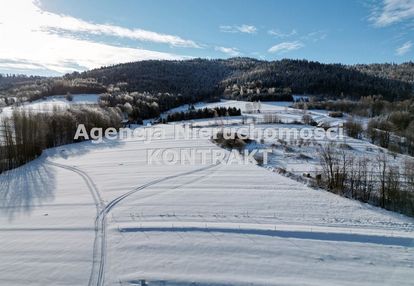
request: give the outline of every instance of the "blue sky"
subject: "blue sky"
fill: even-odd
[[[0,73],[18,73],[56,75],[77,70],[83,70],[122,62],[149,59],[182,59],[195,57],[210,58],[226,58],[236,56],[243,56],[269,60],[288,58],[315,60],[327,63],[345,63],[402,62],[412,60],[414,55],[414,0],[324,0],[318,1],[300,0],[284,1],[258,0],[254,1],[216,0],[202,1],[198,0],[138,0],[109,1],[55,0],[12,0],[0,2],[0,33],[2,40],[0,47]]]

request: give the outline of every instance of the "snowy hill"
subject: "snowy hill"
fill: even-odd
[[[110,141],[100,144],[88,142],[64,146],[49,150],[40,158],[24,166],[0,175],[0,274],[0,285],[140,285],[142,278],[151,285],[410,285],[414,278],[414,220],[410,218],[308,187],[300,183],[255,165],[219,164],[202,164],[200,157],[195,164],[147,164],[148,149],[167,148],[200,150],[204,148],[219,149],[208,140],[199,138],[173,140],[173,125],[159,125],[168,137],[146,144],[139,138]]]

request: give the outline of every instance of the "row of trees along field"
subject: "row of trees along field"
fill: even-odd
[[[74,139],[78,124],[84,124],[88,133],[94,127],[107,128],[112,127],[119,128],[121,121],[121,114],[120,110],[113,108],[101,109],[83,108],[77,109],[73,108],[65,111],[61,111],[57,110],[50,113],[33,113],[21,111],[15,111],[10,118],[4,118],[0,123],[0,172],[18,167],[40,156],[44,149],[57,146],[77,142]]]
[[[231,86],[227,86],[224,90],[223,96],[228,99],[240,100],[253,101],[293,101],[292,90],[288,88],[264,87],[261,81],[256,81],[243,84],[234,84]]]
[[[207,118],[221,117],[228,116],[241,116],[241,110],[234,107],[221,107],[209,108],[197,109],[197,110],[193,107],[189,111],[183,112],[178,112],[172,113],[168,115],[166,121],[170,122],[177,121],[196,119]]]
[[[294,104],[294,107],[301,109],[305,108],[310,109],[323,109],[331,111],[339,111],[354,115],[371,118],[390,113],[394,111],[401,111],[414,112],[414,99],[412,98],[401,100],[396,100],[390,101],[379,95],[362,96],[359,100],[342,99],[330,100],[317,100],[313,97],[311,97],[309,102],[298,102]]]
[[[401,166],[391,163],[389,157],[384,153],[380,154],[374,159],[366,157],[356,157],[345,151],[339,146],[329,144],[320,148],[319,155],[320,160],[323,171],[323,176],[318,176],[317,181],[318,185],[330,191],[343,196],[359,200],[365,202],[390,210],[402,213],[410,216],[414,216],[414,158],[407,158]]]

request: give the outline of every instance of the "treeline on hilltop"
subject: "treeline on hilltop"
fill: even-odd
[[[55,111],[51,113],[33,113],[22,111],[15,111],[11,118],[4,118],[0,123],[0,172],[18,167],[40,156],[44,149],[71,143],[78,142],[74,139],[78,124],[84,124],[89,135],[90,130],[95,127],[106,128],[112,127],[119,128],[121,121],[121,115],[119,110],[113,108],[105,109],[99,109],[85,108],[75,109],[73,108],[66,111]]]
[[[410,97],[413,93],[413,85],[398,79],[384,78],[361,72],[354,68],[339,64],[324,64],[317,62],[302,60],[286,60],[266,62],[261,62],[252,69],[246,72],[232,76],[223,82],[228,86],[235,83],[246,82],[261,81],[264,87],[279,87],[290,88],[294,94],[311,94],[322,95],[332,98],[345,97],[358,100],[361,96],[380,95],[389,100],[397,100]]]
[[[241,110],[234,107],[219,107],[211,108],[195,109],[193,106],[189,111],[176,112],[169,114],[166,119],[167,122],[181,121],[186,120],[196,119],[209,118],[229,116],[241,116]]]
[[[380,95],[391,101],[410,97],[413,93],[413,86],[411,82],[405,81],[403,76],[376,76],[374,72],[360,71],[357,67],[338,64],[325,64],[304,60],[293,60],[287,59],[276,61],[262,61],[246,58],[233,58],[226,60],[215,60],[197,59],[181,61],[142,61],[116,65],[79,73],[67,75],[67,79],[82,78],[93,78],[105,86],[122,82],[123,90],[155,93],[164,92],[187,95],[202,99],[222,94],[225,89],[235,84],[242,85],[254,82],[260,81],[262,88],[290,88],[293,94],[314,94],[335,97],[347,97],[358,100],[361,96]]]
[[[393,63],[373,64],[358,64],[350,67],[367,74],[382,78],[386,78],[396,80],[412,83],[414,83],[414,62],[410,61],[405,63],[397,64]]]
[[[19,74],[5,74],[7,75],[0,74],[0,90],[6,90],[18,84],[31,83],[34,81],[44,79],[43,77],[37,76],[30,76]]]
[[[229,75],[232,71],[230,63],[224,60],[206,60],[196,59],[185,61],[161,61],[153,60],[128,63],[111,66],[84,72],[80,74],[75,74],[67,75],[66,78],[95,78],[98,82],[108,86],[119,83],[126,83],[121,85],[121,91],[129,91],[148,92],[154,94],[166,92],[176,94],[181,94],[187,96],[191,96],[193,101],[200,101],[212,96],[219,95],[220,91],[219,86],[220,82]]]

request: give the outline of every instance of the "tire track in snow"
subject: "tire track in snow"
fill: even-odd
[[[97,219],[99,221],[98,224],[100,226],[101,242],[101,254],[99,271],[97,275],[97,281],[96,285],[100,286],[104,284],[105,275],[106,253],[106,218],[108,213],[119,203],[126,198],[135,193],[146,188],[162,182],[164,182],[176,178],[193,174],[204,171],[210,169],[219,165],[220,164],[213,164],[198,169],[182,173],[160,178],[149,182],[133,189],[130,191],[116,198],[107,204],[101,211]]]
[[[93,181],[91,177],[85,172],[75,167],[52,162],[46,159],[45,163],[56,167],[71,171],[77,174],[82,177],[87,186],[89,191],[91,194],[95,204],[96,208],[95,225],[94,230],[95,234],[93,248],[93,262],[88,284],[89,286],[94,285],[93,281],[96,271],[97,266],[98,268],[98,259],[102,257],[101,253],[98,252],[102,250],[101,244],[102,246],[102,236],[100,232],[99,225],[99,216],[102,210],[105,206],[105,204],[96,185]],[[99,264],[101,264],[101,261],[99,261]]]
[[[77,168],[72,166],[66,165],[61,164],[49,161],[46,161],[46,164],[52,165],[58,167],[72,171],[76,173],[81,176],[87,185],[92,195],[94,202],[98,209],[103,208],[104,204],[104,202],[96,185],[88,174],[80,169]]]
[[[96,185],[88,174],[80,169],[72,166],[52,162],[47,160],[45,163],[50,165],[71,171],[82,177],[86,184],[93,198],[96,208],[97,214],[95,220],[95,234],[93,256],[93,263],[88,285],[104,285],[106,257],[106,219],[107,215],[111,210],[114,207],[120,202],[129,196],[139,191],[156,184],[179,177],[189,175],[207,170],[217,166],[218,164],[209,165],[198,169],[186,172],[157,179],[135,188],[128,192],[116,198],[106,205],[105,204]],[[98,259],[99,261],[99,268],[98,265]]]

